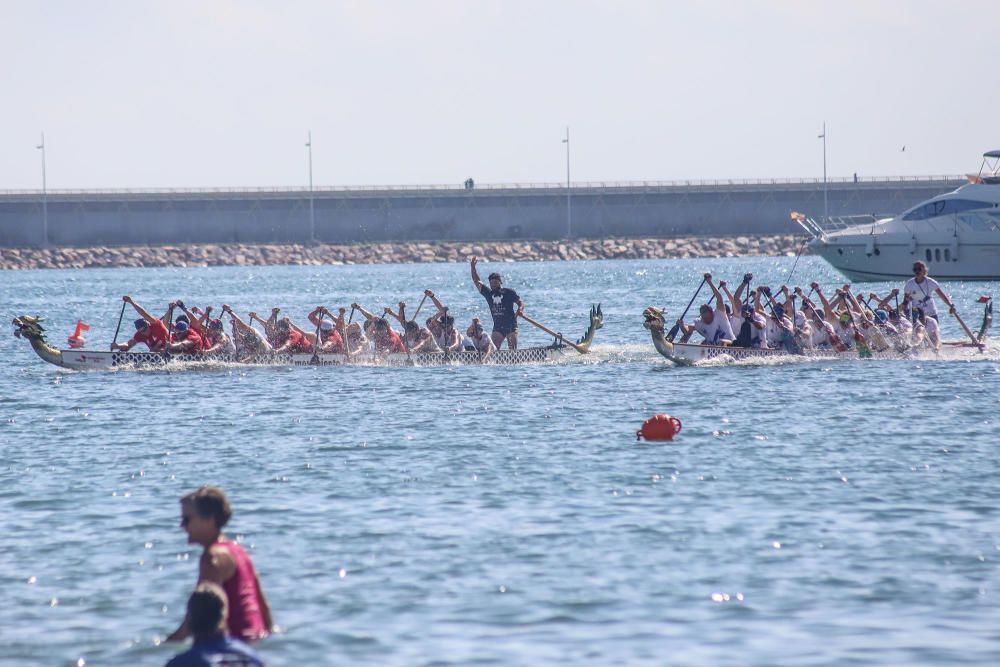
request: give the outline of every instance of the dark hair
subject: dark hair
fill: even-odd
[[[389,329],[389,323],[384,319],[376,319],[374,325],[376,329],[385,330]]]
[[[214,518],[219,529],[225,526],[232,516],[232,511],[228,500],[224,492],[219,487],[205,485],[183,497],[180,502],[190,504],[198,515],[203,518]]]
[[[148,322],[143,318],[139,318],[134,321],[134,325],[136,330],[140,330],[148,326]]]
[[[454,325],[454,317],[447,315],[442,315],[440,319],[441,325],[446,327]]]
[[[194,637],[203,637],[210,636],[225,630],[228,613],[228,602],[226,594],[219,585],[208,582],[199,584],[189,598],[187,604],[187,617],[188,627]]]
[[[494,279],[498,280],[502,282],[501,274],[494,272],[490,274],[489,273],[488,280],[492,280]]]
[[[284,319],[280,320],[277,320],[276,327],[280,329],[290,329],[290,324],[288,320]]]

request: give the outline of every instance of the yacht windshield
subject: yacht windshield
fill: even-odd
[[[906,213],[902,219],[908,221],[915,221],[972,210],[995,207],[995,203],[965,199],[942,199],[928,202]]]

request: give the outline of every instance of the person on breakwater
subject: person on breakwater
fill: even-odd
[[[222,490],[213,486],[203,486],[181,498],[181,526],[188,535],[188,543],[201,545],[203,549],[199,562],[198,583],[213,583],[221,586],[227,596],[229,613],[226,627],[231,635],[249,641],[256,641],[268,635],[273,627],[271,613],[252,561],[241,545],[225,538],[221,531],[233,515],[228,499]],[[188,637],[192,631],[187,619],[168,637],[168,641],[179,641]]]
[[[499,273],[493,272],[488,277],[489,289],[483,284],[477,271],[478,257],[472,256],[470,260],[472,280],[489,305],[494,324],[491,337],[495,346],[499,349],[505,339],[510,350],[517,350],[518,328],[517,318],[524,306],[523,300],[514,290],[502,287],[502,278]]]
[[[190,649],[173,657],[164,667],[209,667],[218,666],[241,667],[264,667],[264,663],[254,649],[242,641],[231,637],[226,630],[228,614],[228,601],[225,591],[216,584],[206,582],[198,585],[189,598],[187,604],[186,622],[194,639]]]
[[[134,321],[136,333],[128,342],[118,344],[112,342],[111,351],[128,351],[137,344],[142,343],[146,345],[151,352],[161,352],[165,350],[169,336],[166,326],[162,320],[154,317],[140,305],[133,301],[132,296],[126,295],[121,298],[126,303],[131,304],[141,318]]]

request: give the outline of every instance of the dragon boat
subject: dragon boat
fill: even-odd
[[[975,336],[976,342],[970,339],[942,342],[941,348],[936,350],[926,347],[910,347],[902,350],[893,348],[882,351],[873,351],[865,349],[856,349],[840,352],[832,348],[802,349],[794,354],[784,349],[768,349],[672,342],[665,334],[665,310],[652,306],[643,311],[645,329],[649,331],[655,348],[662,356],[679,365],[688,365],[713,359],[724,358],[740,361],[750,359],[768,359],[796,357],[804,359],[857,359],[861,358],[882,359],[974,359],[983,352],[987,344],[987,333],[992,323],[992,299],[987,297],[985,301],[982,325]]]
[[[516,365],[557,361],[568,349],[583,354],[587,354],[597,330],[603,326],[603,314],[599,304],[590,310],[590,323],[585,335],[574,343],[564,338],[561,334],[542,327],[547,332],[554,336],[553,344],[545,346],[497,350],[488,355],[468,351],[452,352],[374,354],[370,352],[360,352],[349,355],[320,353],[248,355],[232,354],[173,354],[165,352],[130,352],[56,348],[47,341],[41,317],[24,315],[13,319],[15,337],[27,339],[38,356],[46,362],[71,370],[103,370],[163,367],[168,365],[231,364],[266,366],[312,366],[351,365],[406,366],[489,365]],[[526,320],[540,326],[528,317],[524,316]]]

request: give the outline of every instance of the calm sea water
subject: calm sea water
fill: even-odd
[[[250,548],[282,632],[259,645],[269,665],[475,665],[608,664],[823,665],[1000,663],[1000,466],[997,413],[1000,402],[1000,354],[995,346],[975,362],[807,362],[676,368],[654,353],[640,313],[650,303],[681,311],[706,268],[734,282],[746,271],[776,283],[791,270],[791,258],[503,264],[500,269],[537,319],[574,337],[583,333],[590,302],[602,302],[606,320],[592,359],[514,368],[212,368],[193,371],[67,372],[39,361],[24,341],[0,336],[4,365],[0,409],[0,588],[0,663],[7,665],[158,665],[180,648],[162,641],[177,624],[196,578],[198,553],[178,527],[178,496],[206,482],[223,486],[235,506],[231,528]],[[434,288],[463,321],[486,312],[464,265],[367,266],[0,272],[2,314],[45,313],[54,341],[61,345],[79,317],[91,324],[91,346],[105,349],[113,334],[124,292],[156,310],[172,298],[263,311],[276,304],[302,319],[318,303],[415,304],[423,287]],[[635,430],[658,411],[677,415],[685,427],[674,443],[636,443]],[[948,284],[970,325],[979,324],[973,297],[1000,284]],[[802,258],[794,279],[835,284],[843,280],[817,259]],[[548,342],[543,333],[522,329],[525,344]],[[945,319],[945,334],[958,338],[957,326]]]

